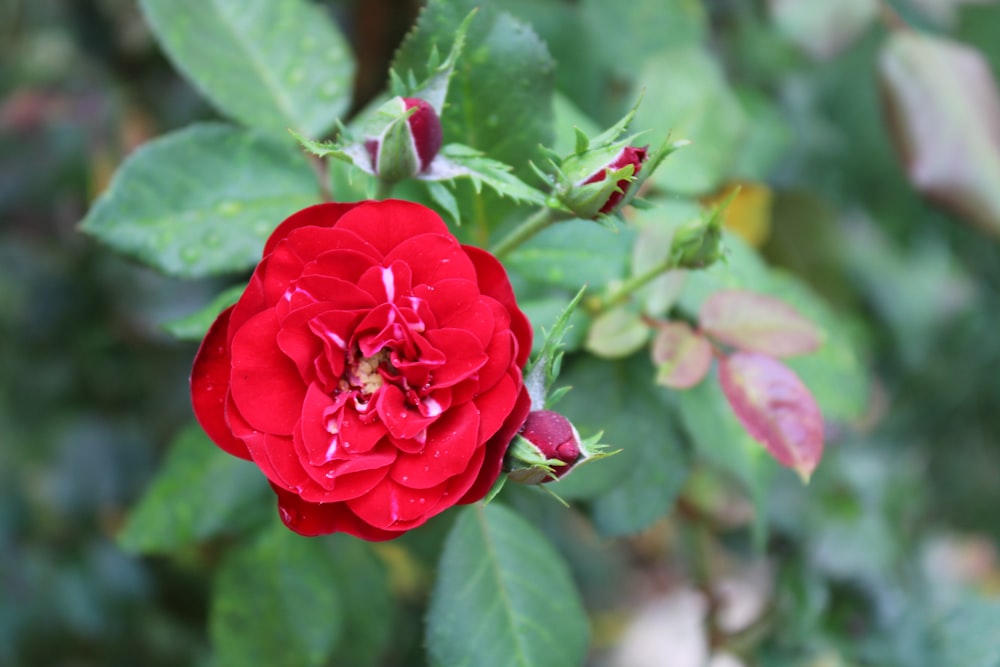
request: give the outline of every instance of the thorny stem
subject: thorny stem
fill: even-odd
[[[517,247],[550,225],[564,218],[559,212],[545,205],[531,216],[493,247],[490,251],[498,258],[502,258]]]
[[[329,167],[325,158],[321,158],[312,154],[307,154],[310,164],[316,177],[322,201],[328,203],[333,201],[333,197],[329,180]]]

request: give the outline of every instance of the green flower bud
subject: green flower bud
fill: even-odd
[[[372,172],[385,182],[392,183],[415,176],[427,170],[442,146],[442,128],[440,120],[433,107],[426,101],[416,98],[396,97],[385,103],[376,113],[375,118],[389,121],[378,129],[379,134],[365,139],[364,146],[371,160]]]

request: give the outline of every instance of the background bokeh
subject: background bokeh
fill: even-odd
[[[997,546],[1000,533],[1000,262],[996,234],[922,198],[908,182],[893,144],[874,65],[885,36],[885,20],[824,22],[818,3],[794,16],[779,2],[675,2],[679,18],[698,4],[709,18],[712,48],[734,89],[763,131],[768,175],[743,190],[763,199],[729,219],[774,264],[797,274],[833,304],[864,350],[875,385],[867,418],[843,426],[810,488],[782,477],[770,506],[772,533],[765,558],[747,556],[759,569],[731,567],[732,554],[754,553],[740,533],[705,557],[751,579],[746,599],[759,602],[771,620],[750,627],[757,665],[921,665],[933,643],[968,647],[973,639],[952,638],[964,628],[989,646],[1000,646],[1000,612],[977,603],[1000,594]],[[0,666],[176,665],[205,663],[209,575],[222,545],[212,542],[169,557],[137,557],[117,548],[114,537],[129,509],[142,494],[171,440],[190,417],[186,385],[194,345],[175,342],[161,329],[162,323],[195,310],[219,290],[220,282],[177,282],[120,259],[75,228],[120,161],[141,142],[214,113],[164,59],[131,0],[0,1],[0,629]],[[605,545],[564,545],[594,614],[595,664],[626,665],[615,647],[642,642],[636,615],[651,590],[676,591],[678,542],[669,519],[636,538]],[[595,49],[563,17],[592,2],[505,0],[499,4],[533,24],[558,62],[558,90],[607,125],[627,107],[628,66],[646,45],[611,35]],[[392,53],[419,10],[416,1],[324,2],[350,39],[359,63],[355,108],[380,91]],[[977,48],[1000,78],[1000,4],[915,1],[891,3],[908,23]],[[419,664],[420,568],[391,548],[381,554],[400,604],[393,621],[396,644],[384,651],[381,665]],[[699,497],[738,527],[742,505],[709,479]],[[607,58],[606,76],[581,80],[573,64]],[[526,501],[524,509],[546,527],[561,511]],[[938,623],[954,600],[970,600],[953,622]],[[674,614],[660,623],[684,623],[683,597]],[[995,652],[991,662],[955,662],[953,667],[1000,665]],[[836,16],[849,16],[853,2],[842,4]]]

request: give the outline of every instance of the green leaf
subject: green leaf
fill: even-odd
[[[611,231],[594,222],[575,219],[557,223],[546,229],[511,253],[504,262],[508,270],[517,273],[526,280],[576,290],[586,283],[592,292],[624,277],[635,234],[629,227]]]
[[[305,0],[140,0],[148,22],[173,63],[222,112],[245,125],[284,135],[286,127],[314,136],[325,134],[350,104],[354,69],[350,46],[321,7]]]
[[[331,555],[320,540],[304,538],[290,531],[275,519],[274,525],[255,542],[234,552],[227,558],[215,579],[209,626],[217,667],[244,667],[248,665],[266,665],[270,667],[317,667],[326,663],[341,634],[343,621],[337,585],[337,572],[333,567]]]
[[[1000,667],[1000,645],[997,641],[997,630],[1000,626],[1000,605],[997,601],[977,600],[970,600],[959,604],[933,628],[935,655],[934,664],[951,667]]]
[[[129,255],[167,274],[188,278],[245,270],[259,260],[263,244],[275,227],[288,215],[318,201],[318,191],[312,171],[303,156],[294,149],[254,133],[219,124],[203,124],[189,127],[148,143],[135,152],[117,172],[107,191],[97,200],[80,227],[122,254]]]
[[[597,356],[610,359],[627,357],[642,348],[650,337],[650,328],[641,318],[638,313],[626,306],[618,306],[602,313],[592,323],[585,342],[585,348]]]
[[[688,461],[672,422],[665,391],[652,384],[654,369],[643,353],[629,359],[616,362],[601,361],[591,357],[576,357],[562,374],[560,381],[574,387],[559,403],[559,411],[569,418],[584,436],[604,430],[602,441],[614,449],[623,449],[619,454],[583,467],[548,487],[564,498],[594,498],[594,514],[598,529],[605,535],[619,535],[641,530],[668,511],[688,474]]]
[[[193,424],[182,431],[172,444],[165,461],[141,501],[130,513],[117,539],[120,546],[127,551],[147,553],[165,553],[221,533],[239,530],[258,518],[252,510],[260,506],[268,491],[264,478],[252,463],[232,456],[218,449],[197,425]]]
[[[381,659],[389,645],[393,626],[392,621],[394,610],[385,569],[369,544],[345,535],[332,536],[329,562],[336,574],[337,587],[343,608],[351,611],[343,619],[344,631],[343,635],[349,639],[340,643],[328,664],[349,667],[374,667],[382,663]]]
[[[231,287],[223,291],[210,303],[203,308],[189,315],[164,323],[163,328],[174,337],[180,340],[197,341],[202,339],[211,325],[217,317],[219,313],[235,303],[246,289],[245,283]]]
[[[697,45],[703,41],[707,32],[707,17],[703,3],[698,0],[635,0],[625,3],[602,0],[583,0],[581,4],[585,19],[593,36],[590,47],[602,54],[602,62],[611,63],[618,72],[631,75],[646,62],[650,54],[664,47],[672,48]]]
[[[532,356],[537,357],[542,350],[547,338],[547,333],[555,321],[563,314],[572,297],[549,296],[519,300],[519,306],[533,326],[534,335],[533,339]],[[569,320],[562,343],[566,352],[571,352],[579,348],[582,344],[586,333],[587,323],[586,317],[580,310],[574,310]]]
[[[778,0],[770,3],[774,24],[803,50],[818,59],[827,60],[835,56],[851,45],[869,25],[877,19],[880,7],[876,0],[815,0],[805,3],[794,0]]]
[[[675,48],[648,59],[639,76],[639,84],[645,88],[645,95],[632,127],[634,131],[653,130],[642,138],[654,146],[660,145],[669,134],[675,140],[689,140],[693,143],[669,157],[650,178],[651,183],[669,192],[691,195],[703,194],[715,190],[723,181],[731,168],[733,158],[747,129],[747,118],[738,99],[728,85],[717,61],[702,48]]]
[[[441,667],[579,667],[586,657],[589,638],[587,621],[579,595],[560,556],[536,529],[512,512],[495,502],[487,506],[477,505],[465,509],[453,527],[445,544],[427,619],[427,644],[431,665]]]
[[[429,181],[451,180],[459,178],[466,178],[470,179],[477,194],[481,191],[483,185],[487,186],[503,197],[508,197],[516,201],[540,206],[545,204],[546,196],[538,190],[528,185],[510,173],[511,169],[508,165],[486,157],[478,151],[459,144],[450,144],[442,149],[437,158],[432,162],[429,170],[417,176],[422,180]]]
[[[703,381],[691,389],[676,394],[678,413],[698,455],[718,468],[733,476],[743,484],[756,508],[756,530],[759,538],[765,528],[765,508],[770,480],[778,465],[771,460],[763,446],[752,438],[742,427],[721,389],[717,375],[713,372]]]
[[[525,175],[528,160],[537,155],[538,145],[552,143],[552,99],[555,66],[545,45],[529,26],[477,0],[431,0],[420,16],[415,29],[407,37],[393,61],[393,69],[398,72],[414,71],[417,79],[427,75],[427,63],[433,48],[443,53],[449,49],[462,22],[478,4],[480,9],[470,24],[467,39],[469,46],[459,59],[450,84],[446,109],[442,119],[445,141],[468,145],[503,163],[513,165],[518,173]]]

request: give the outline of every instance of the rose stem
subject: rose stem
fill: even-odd
[[[377,183],[377,187],[375,197],[376,200],[383,200],[388,199],[394,186],[394,183],[388,183],[378,178]]]
[[[600,301],[595,314],[603,312],[623,303],[629,299],[630,295],[664,273],[676,267],[677,263],[675,258],[669,256],[668,258],[641,274],[632,277],[625,282],[615,291]]]
[[[328,203],[333,201],[332,193],[329,181],[329,169],[326,160],[315,155],[307,154],[311,166],[316,177],[320,193],[321,200]]]
[[[557,211],[545,206],[539,210],[526,220],[492,248],[491,251],[497,258],[501,258],[554,222],[562,218],[556,215]]]

